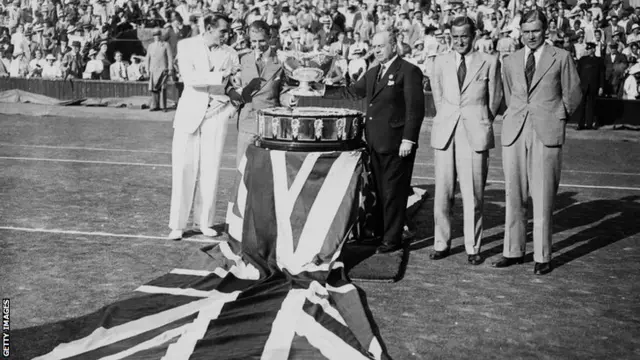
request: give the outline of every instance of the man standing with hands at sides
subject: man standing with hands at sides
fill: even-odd
[[[145,61],[147,71],[149,72],[149,90],[152,94],[152,99],[150,107],[150,111],[158,111],[162,107],[162,111],[166,111],[167,104],[166,91],[166,83],[168,78],[172,76],[173,68],[174,55],[171,50],[169,43],[161,40],[161,28],[155,28],[152,33],[154,41],[149,44]]]
[[[522,37],[525,47],[505,59],[503,66],[505,101],[507,106],[504,116],[502,132],[503,160],[506,197],[506,213],[503,258],[492,265],[499,268],[523,263],[526,245],[527,228],[527,200],[530,192],[533,203],[534,274],[541,275],[551,272],[552,218],[555,197],[560,180],[562,149],[565,139],[566,122],[579,105],[582,97],[579,76],[574,62],[569,52],[544,44],[547,27],[547,18],[541,10],[532,10],[524,14],[520,22]]]
[[[236,104],[240,104],[241,108],[238,120],[238,132],[236,166],[239,166],[247,148],[254,140],[257,131],[256,124],[257,110],[281,105],[289,107],[294,106],[297,100],[287,92],[282,65],[278,59],[275,49],[269,47],[269,39],[270,27],[265,21],[259,20],[252,23],[249,27],[249,38],[252,51],[242,56],[240,64],[241,71],[234,79],[234,87],[229,90],[229,95]]]
[[[201,21],[201,34],[178,42],[178,62],[184,85],[184,90],[178,104],[174,121],[174,133],[172,151],[172,190],[170,220],[169,226],[172,230],[168,238],[176,240],[181,239],[187,224],[195,196],[195,202],[193,219],[205,236],[218,236],[217,232],[211,228],[214,220],[218,179],[224,142],[227,131],[227,122],[235,109],[226,93],[229,78],[240,69],[238,54],[226,44],[230,20],[222,15],[215,14],[205,16]],[[196,192],[196,181],[198,185]]]
[[[502,84],[498,57],[477,51],[472,51],[476,30],[473,20],[466,17],[458,17],[453,20],[451,30],[454,51],[440,55],[436,58],[432,88],[437,114],[434,119],[431,135],[431,145],[434,149],[435,169],[434,223],[435,229],[434,251],[429,257],[435,261],[449,256],[451,241],[451,211],[453,206],[457,176],[462,197],[464,222],[463,227],[465,249],[468,255],[468,262],[473,265],[479,265],[482,261],[479,254],[483,230],[483,200],[488,168],[489,150],[494,147],[493,121],[502,100]]]
[[[596,44],[590,42],[586,44],[586,54],[578,60],[577,65],[582,91],[582,99],[580,113],[580,118],[577,130],[597,128],[597,121],[595,118],[596,96],[602,96],[604,87],[605,69],[603,60],[595,56],[595,50]]]
[[[373,67],[354,84],[348,87],[327,87],[323,97],[333,99],[366,99],[368,104],[365,120],[365,137],[370,154],[372,174],[375,180],[378,203],[377,216],[379,220],[374,222],[380,226],[377,232],[382,234],[382,241],[375,253],[389,253],[403,248],[402,238],[407,202],[409,194],[411,178],[419,135],[425,112],[422,82],[423,76],[419,68],[399,57],[396,36],[389,32],[381,32],[374,35],[372,43],[373,52],[379,65]]]

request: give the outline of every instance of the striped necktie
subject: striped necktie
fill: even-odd
[[[525,74],[527,86],[527,89],[530,90],[532,81],[536,66],[535,64],[535,60],[534,51],[530,51],[525,66]]]
[[[465,56],[461,55],[461,60],[458,69],[457,73],[458,79],[459,89],[462,90],[462,89],[466,75],[467,70],[466,65]]]

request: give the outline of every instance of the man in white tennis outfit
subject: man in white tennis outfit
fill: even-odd
[[[181,239],[187,226],[192,206],[195,200],[193,221],[205,236],[217,236],[218,234],[212,227],[214,223],[218,180],[224,143],[227,132],[227,123],[230,116],[235,113],[235,109],[226,93],[229,77],[240,69],[239,59],[235,50],[226,44],[230,20],[222,15],[215,14],[206,16],[201,20],[201,34],[178,42],[177,56],[179,69],[184,83],[184,90],[178,104],[174,121],[174,133],[172,149],[172,191],[169,227],[171,228],[170,239],[177,240]]]

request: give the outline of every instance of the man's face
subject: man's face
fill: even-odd
[[[462,55],[465,55],[470,52],[473,45],[473,34],[471,34],[471,28],[468,24],[463,26],[453,26],[451,29],[451,34],[453,42],[453,47],[455,51]]]
[[[117,53],[116,52],[115,57],[116,62],[120,62],[122,59],[122,55],[121,53]]]
[[[557,27],[557,25],[555,21],[551,21],[550,23],[549,21],[549,30],[552,31],[556,31]]]
[[[265,53],[269,47],[268,40],[268,36],[263,32],[251,30],[249,35],[251,47],[259,54]]]
[[[361,39],[360,34],[361,33],[354,33],[354,39],[356,42],[360,42]]]
[[[381,63],[385,63],[395,56],[397,52],[396,46],[394,46],[390,40],[390,33],[378,33],[373,36],[372,45],[375,58]]]
[[[587,48],[586,51],[586,55],[589,56],[593,56],[595,53],[595,48]]]
[[[72,49],[74,52],[75,53],[79,53],[80,49],[80,47],[78,46],[73,46]]]
[[[206,45],[209,47],[215,46],[219,46],[226,43],[229,31],[229,26],[228,22],[223,19],[218,19],[217,27],[209,26],[207,30],[203,33],[203,37]]]
[[[618,47],[616,46],[611,46],[610,48],[610,52],[612,55],[616,55],[618,52]]]
[[[523,43],[527,46],[532,50],[536,50],[538,48],[544,43],[545,39],[545,31],[543,28],[542,21],[537,20],[533,22],[527,22],[522,25],[522,37]]]
[[[614,27],[618,25],[618,20],[617,18],[613,18],[609,21],[611,22],[611,26]]]
[[[601,39],[601,33],[599,32],[595,32],[594,35],[596,41],[600,41]]]

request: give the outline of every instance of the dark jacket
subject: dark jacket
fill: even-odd
[[[403,139],[409,140],[417,144],[425,112],[424,94],[422,85],[423,75],[420,69],[399,57],[397,57],[391,64],[380,82],[376,81],[380,69],[379,65],[372,68],[356,83],[348,87],[328,87],[324,97],[331,99],[367,99],[367,108],[365,116],[365,135],[368,145],[379,153],[394,153],[398,151]]]
[[[597,94],[599,88],[604,88],[605,70],[603,59],[593,56],[584,56],[579,59],[577,65],[581,86],[583,93]]]

